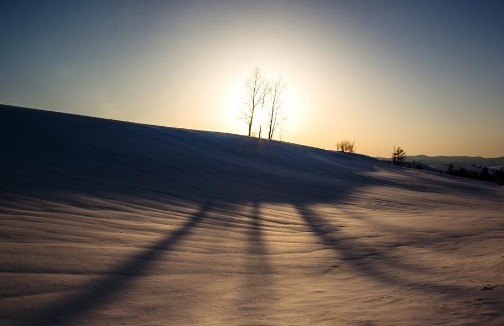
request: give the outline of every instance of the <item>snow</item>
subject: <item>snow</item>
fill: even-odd
[[[504,189],[493,184],[397,167],[362,155],[345,154],[297,145],[218,133],[151,126],[0,105],[0,318],[0,324],[27,325],[69,324],[95,325],[138,324],[155,325],[312,325],[504,325]]]

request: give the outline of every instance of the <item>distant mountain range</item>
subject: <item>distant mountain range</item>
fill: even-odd
[[[432,167],[439,167],[446,166],[451,163],[457,167],[471,167],[476,166],[499,167],[504,167],[504,157],[490,158],[479,157],[461,156],[435,156],[417,155],[415,156],[408,156],[406,161],[415,161],[424,163]],[[381,158],[379,159],[390,160],[387,158]]]

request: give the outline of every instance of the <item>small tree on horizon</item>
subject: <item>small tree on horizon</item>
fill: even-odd
[[[356,148],[355,145],[355,141],[353,141],[351,142],[345,139],[340,142],[339,141],[336,145],[337,150],[342,152],[351,153],[355,153]]]
[[[406,153],[400,146],[396,147],[394,144],[394,150],[392,154],[392,163],[395,165],[400,165],[400,166],[404,165],[405,158],[407,157],[406,154]]]

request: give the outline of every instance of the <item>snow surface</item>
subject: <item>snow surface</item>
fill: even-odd
[[[340,153],[286,143],[256,139],[227,134],[159,127],[0,105],[0,325],[46,325],[50,324],[91,325],[504,325],[504,189],[492,184],[396,167],[365,156]]]

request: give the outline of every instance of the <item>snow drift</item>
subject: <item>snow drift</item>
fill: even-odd
[[[504,216],[502,212],[504,192],[496,185],[396,167],[368,157],[228,134],[159,127],[0,105],[0,274],[0,323],[11,324],[288,324],[346,324],[350,325],[393,324],[502,324],[504,307]]]

